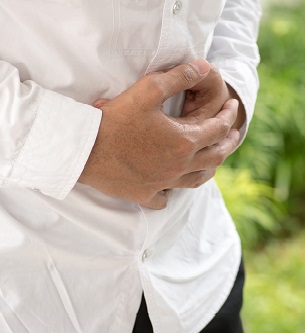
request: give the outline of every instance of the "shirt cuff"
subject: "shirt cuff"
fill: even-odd
[[[59,199],[64,199],[74,186],[78,179],[85,165],[95,141],[99,127],[102,115],[102,111],[89,105],[79,103],[72,99],[45,89],[39,109],[28,137],[5,185],[16,185],[40,190],[43,194]]]

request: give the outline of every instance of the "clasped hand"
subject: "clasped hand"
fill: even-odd
[[[211,67],[206,61],[197,60],[189,64],[184,64],[167,71],[155,73],[142,77],[128,89],[112,100],[100,100],[93,104],[97,107],[102,106],[103,116],[96,141],[79,181],[89,185],[108,195],[132,201],[149,208],[156,209],[163,209],[166,205],[172,188],[194,188],[201,185],[214,176],[216,169],[237,146],[239,139],[239,132],[232,127],[236,121],[238,112],[238,100],[230,99],[230,94],[228,88],[216,69]],[[183,91],[187,91],[184,107],[181,117],[176,118],[165,115],[163,111],[163,104],[165,100]]]

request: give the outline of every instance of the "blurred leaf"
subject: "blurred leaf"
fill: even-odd
[[[305,268],[305,233],[303,232],[297,237],[289,241],[274,241],[267,245],[264,251],[252,253],[248,252],[244,255],[247,266],[247,277],[246,281],[244,305],[242,314],[244,321],[246,332],[253,333],[259,332],[268,333],[280,332],[281,333],[305,333],[305,319],[304,315],[305,303],[305,290],[304,286]]]
[[[233,169],[224,167],[219,169],[216,175],[216,180],[223,194],[227,207],[230,212],[240,234],[242,242],[245,248],[249,248],[254,246],[261,241],[263,231],[273,233],[277,231],[279,226],[277,222],[281,217],[283,213],[273,199],[273,188],[264,183],[258,182],[253,178],[249,170],[245,169]]]
[[[252,205],[251,214],[248,218],[254,221],[251,228],[252,239],[257,241],[268,240],[270,235],[289,234],[296,232],[305,226],[305,210],[303,206],[305,195],[305,77],[305,3],[301,2],[293,6],[275,3],[265,14],[262,21],[259,40],[259,45],[262,59],[259,68],[259,73],[261,84],[256,109],[246,140],[236,153],[226,161],[225,166],[236,169],[244,169],[248,170],[249,177],[248,181],[257,182],[268,187],[270,191],[269,195],[261,194],[263,212],[257,212],[259,206],[250,201],[255,199],[248,195],[248,206]],[[225,195],[229,209],[233,215],[246,217],[245,213],[238,212],[238,206],[234,208],[229,197],[235,197],[232,193]],[[279,207],[279,201],[283,202],[281,208],[282,214],[275,213],[273,209],[265,208],[272,205]],[[249,230],[239,227],[242,238],[250,239]],[[246,192],[243,188],[239,190],[239,184],[235,184],[235,191],[240,192]],[[241,218],[237,217],[237,224],[240,224]],[[269,209],[269,218],[266,216]],[[223,180],[219,183],[221,187]]]

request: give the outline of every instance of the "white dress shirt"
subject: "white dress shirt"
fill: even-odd
[[[241,131],[243,138],[253,112],[258,84],[256,68],[259,59],[256,42],[260,8],[257,0],[30,0],[1,0],[0,7],[0,322],[0,333],[131,333],[143,290],[155,333],[198,333],[213,317],[225,301],[233,285],[241,257],[240,241],[235,228],[213,179],[197,189],[178,189],[174,191],[166,209],[159,211],[146,209],[135,203],[112,198],[77,182],[94,143],[101,119],[101,111],[90,106],[98,98],[113,98],[147,72],[171,67],[199,58],[206,58],[218,66],[224,79],[237,91],[246,108],[247,120]],[[176,116],[180,113],[183,96],[179,95],[167,101],[165,107],[167,113]]]

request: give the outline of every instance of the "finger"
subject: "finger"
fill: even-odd
[[[192,91],[201,91],[202,89],[206,89],[207,87],[220,86],[221,84],[225,84],[217,66],[214,65],[216,64],[210,63],[210,70],[206,81],[201,81],[193,87],[192,86]]]
[[[208,181],[209,180],[215,175],[216,169],[206,169],[208,170],[203,170],[186,174],[179,179],[174,185],[173,183],[173,188],[197,188]]]
[[[193,157],[193,161],[189,170],[193,172],[207,169],[211,169],[216,168],[222,164],[226,159],[236,148],[239,142],[240,134],[238,130],[232,129],[226,138],[220,142],[212,146],[207,147],[197,152]]]
[[[239,101],[235,99],[230,99],[224,104],[221,110],[215,117],[215,118],[219,119],[223,119],[225,122],[226,120],[231,128],[235,122],[237,117],[239,106]]]
[[[239,101],[236,99],[230,99],[226,98],[226,102],[221,103],[217,112],[215,112],[211,111],[215,114],[213,116],[208,108],[212,107],[210,103],[205,106],[203,106],[193,111],[187,115],[191,118],[193,117],[199,121],[204,121],[207,119],[215,117],[218,118],[222,116],[221,110],[222,111],[227,110],[231,110],[237,118],[237,114],[239,106]]]
[[[185,135],[192,144],[192,151],[195,153],[204,148],[216,144],[226,138],[230,131],[236,119],[238,110],[238,100],[230,100],[225,103],[222,110],[213,118],[205,119],[200,115],[197,116],[191,115],[181,118],[175,118],[175,120],[181,124],[184,128]]]
[[[216,116],[223,106],[225,102],[231,98],[227,89],[224,82],[218,84],[218,88],[213,91],[207,91],[201,90],[203,91],[198,92],[191,90],[186,91],[185,99],[181,116],[193,115],[196,116],[200,115],[206,119]],[[210,79],[202,80],[206,82]],[[223,88],[219,85],[223,83]]]
[[[101,98],[101,99],[96,100],[93,104],[93,105],[95,108],[99,108],[110,101],[110,99]]]
[[[184,64],[176,67],[166,72],[162,72],[158,75],[153,74],[145,76],[134,85],[133,88],[141,91],[141,94],[145,94],[149,93],[152,97],[149,101],[154,102],[154,105],[158,105],[168,99],[168,98],[188,89],[189,89],[202,80],[207,76],[210,68],[210,66],[208,62],[204,60],[196,60],[188,64]]]

